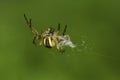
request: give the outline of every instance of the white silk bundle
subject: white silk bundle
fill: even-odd
[[[76,47],[72,42],[70,39],[69,35],[65,35],[63,36],[58,36],[58,39],[61,40],[61,41],[56,45],[61,47],[68,46],[72,48],[75,48]]]

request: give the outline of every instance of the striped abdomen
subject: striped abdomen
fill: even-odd
[[[45,37],[43,40],[44,47],[45,45],[47,48],[51,48],[55,46],[55,42],[50,35],[49,37]]]

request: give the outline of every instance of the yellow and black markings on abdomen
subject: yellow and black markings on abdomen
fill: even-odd
[[[46,37],[42,40],[44,41],[44,46],[46,46],[47,48],[51,48],[55,45],[52,44],[52,39],[53,41],[52,37]]]

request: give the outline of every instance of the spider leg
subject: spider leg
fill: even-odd
[[[31,23],[32,19],[30,17],[29,22],[29,26],[32,30],[32,21]]]
[[[38,35],[39,35],[38,31],[34,28],[32,26],[32,22],[30,21],[32,21],[30,17],[29,21],[25,14],[24,13],[24,17],[26,22],[33,34]]]
[[[65,35],[67,27],[67,26],[66,24],[63,32],[63,37]]]
[[[57,36],[60,31],[60,24],[58,24],[58,26],[57,31],[53,30],[53,35],[56,36]]]
[[[25,14],[24,15],[25,20],[27,23],[28,26],[29,24],[29,22]]]
[[[31,30],[33,34],[38,35],[39,35],[38,31],[34,28],[32,27],[31,18],[29,22],[31,23],[29,23],[29,27]]]
[[[32,28],[31,19],[28,20],[28,19],[24,13],[24,17],[27,24],[30,28]]]
[[[58,24],[58,29],[56,30],[60,31],[60,24]]]
[[[36,43],[36,39],[38,39],[38,36],[36,34],[33,38],[33,39],[32,43],[36,45],[37,46],[41,46],[42,44],[42,40],[38,43]]]
[[[37,36],[34,36],[33,39],[32,43],[36,45],[36,41],[35,41],[37,38]]]

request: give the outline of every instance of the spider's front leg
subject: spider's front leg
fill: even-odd
[[[33,27],[32,26],[32,21],[31,23],[32,19],[30,18],[29,20],[25,14],[24,13],[24,17],[27,24],[30,29],[34,35],[38,35],[39,34],[37,30]]]

